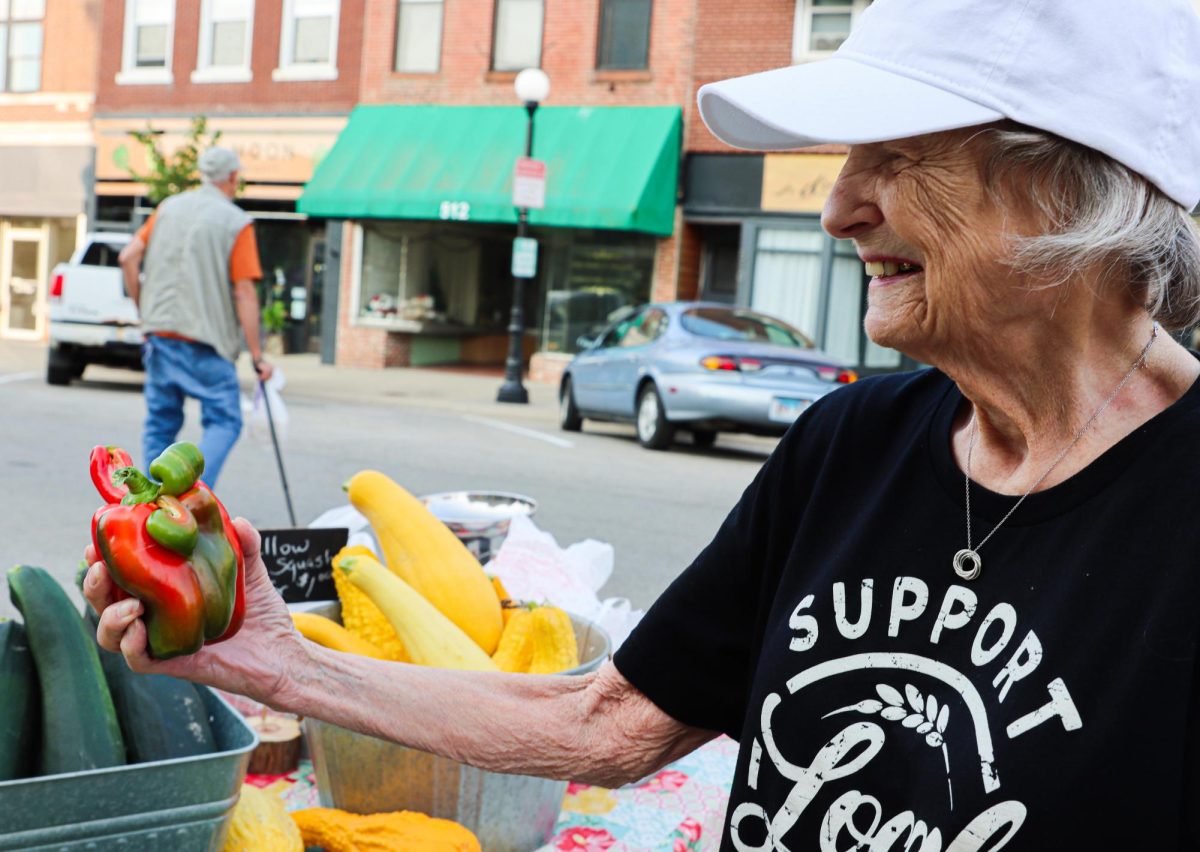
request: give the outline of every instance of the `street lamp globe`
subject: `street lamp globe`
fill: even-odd
[[[520,101],[527,104],[537,104],[545,100],[549,93],[550,81],[547,74],[539,68],[527,68],[518,73],[514,82],[515,93]]]

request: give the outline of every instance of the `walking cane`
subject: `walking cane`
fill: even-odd
[[[286,501],[291,524],[293,528],[297,526],[294,511],[275,427],[268,394],[264,381],[260,379],[259,384],[268,420],[272,441]]]

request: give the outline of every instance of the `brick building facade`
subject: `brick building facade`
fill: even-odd
[[[535,10],[542,30],[527,64],[540,66],[552,82],[545,107],[676,107],[682,120],[675,216],[668,234],[656,235],[651,249],[639,248],[645,283],[614,297],[610,283],[589,276],[585,287],[539,271],[535,300],[525,305],[533,377],[553,381],[576,348],[574,332],[596,330],[616,305],[637,301],[703,298],[760,308],[790,319],[818,342],[861,369],[889,369],[900,365],[894,353],[875,352],[860,334],[863,275],[852,251],[820,234],[818,213],[844,152],[836,146],[773,156],[734,151],[713,138],[700,121],[694,98],[704,83],[825,56],[843,39],[870,1],[818,2],[811,0],[541,0],[366,0],[359,102],[371,105],[497,106],[519,109],[512,87],[516,71],[501,60],[513,31],[504,18],[520,3]],[[371,279],[380,275],[372,256],[405,257],[412,244],[477,230],[480,240],[502,238],[500,231],[485,237],[483,225],[444,222],[429,229],[397,223],[390,231],[362,211],[344,216],[337,362],[374,367],[454,360],[500,362],[504,338],[494,322],[491,336],[450,341],[444,324],[380,321],[367,305],[381,296]],[[555,305],[574,298],[594,314],[590,321],[568,319],[561,334],[554,328]],[[406,297],[429,298],[422,283],[398,283],[385,308],[406,311]],[[478,285],[487,291],[510,292],[508,276],[501,269]],[[405,39],[405,27],[422,32],[421,50]],[[568,251],[592,237],[579,231]],[[373,250],[390,240],[390,253]],[[548,194],[556,192],[551,173]]]
[[[539,129],[533,156],[549,159],[548,209],[530,214],[542,255],[526,301],[527,350],[535,375],[552,380],[577,348],[577,336],[594,333],[618,307],[640,301],[708,298],[778,313],[858,367],[894,367],[861,338],[854,286],[862,276],[850,253],[819,233],[817,215],[841,156],[837,148],[770,156],[729,150],[706,131],[695,108],[696,91],[707,82],[827,55],[870,0],[417,0],[94,0],[94,17],[100,43],[95,80],[95,219],[104,226],[130,227],[149,211],[128,171],[144,165],[143,153],[127,134],[151,124],[168,148],[184,138],[190,116],[203,113],[245,161],[244,203],[258,219],[270,294],[286,303],[294,348],[320,349],[328,362],[375,367],[450,362],[499,364],[505,353],[513,213],[502,179],[519,152],[519,129],[508,138],[438,139],[428,127],[475,109],[484,125],[500,112],[522,114],[512,87],[519,68],[539,66],[550,78],[550,93],[534,118],[536,128],[566,121],[595,129],[644,109],[645,122],[633,119],[627,139],[604,150],[588,150],[590,129],[556,144]],[[620,166],[662,146],[666,154],[645,166],[645,197],[625,186],[630,215],[619,223],[579,199],[556,220],[550,210],[591,158],[612,176],[595,187],[630,181]],[[679,129],[651,139],[639,132],[675,109]],[[481,172],[491,177],[490,214],[474,193]],[[330,201],[330,187],[358,179],[355,198]],[[641,203],[674,210],[646,226]],[[354,129],[387,118],[370,145]]]
[[[46,305],[49,273],[54,264],[69,257],[86,227],[93,161],[91,130],[101,0],[12,0],[0,6],[0,273],[0,336],[43,340],[47,330]]]
[[[220,131],[220,143],[239,151],[245,184],[239,203],[254,216],[264,274],[264,300],[279,300],[285,305],[287,346],[294,351],[317,350],[321,346],[325,255],[325,223],[296,214],[295,203],[319,159],[331,148],[358,98],[364,30],[364,0],[99,0],[101,48],[97,65],[95,121],[97,220],[106,228],[129,228],[141,221],[151,211],[141,186],[129,173],[147,168],[145,150],[129,136],[130,131],[151,128],[159,134],[159,147],[168,151],[185,141],[193,116],[206,116],[210,132]]]

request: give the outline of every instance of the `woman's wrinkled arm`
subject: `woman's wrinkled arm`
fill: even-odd
[[[661,711],[609,662],[590,676],[566,676],[463,672],[392,663],[344,654],[308,644],[309,655],[291,678],[282,705],[293,712],[320,717],[355,730],[442,755],[491,771],[573,780],[604,786],[618,786],[642,778],[713,738],[716,733],[684,725]]]
[[[567,676],[464,672],[376,660],[326,649],[304,639],[295,629],[286,606],[273,587],[259,553],[259,536],[248,523],[239,518],[235,523],[245,555],[247,608],[244,625],[232,639],[205,647],[193,655],[158,662],[148,656],[141,604],[133,599],[115,602],[113,581],[91,547],[86,555],[92,563],[84,584],[84,594],[101,615],[96,635],[102,647],[123,653],[133,671],[169,674],[253,698],[269,706],[449,757],[492,771],[550,777],[613,787],[639,779],[717,736],[714,732],[684,725],[661,711],[609,662],[593,675]]]

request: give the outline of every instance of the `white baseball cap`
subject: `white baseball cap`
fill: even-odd
[[[877,0],[861,14],[850,37],[831,58],[704,85],[697,94],[701,116],[715,136],[734,147],[762,150],[792,149],[817,144],[878,142],[1009,119],[1041,129],[1098,150],[1138,172],[1190,211],[1200,200],[1200,17],[1188,0]]]

